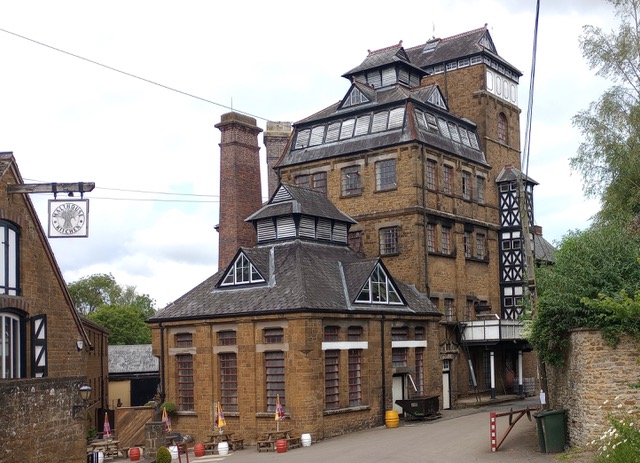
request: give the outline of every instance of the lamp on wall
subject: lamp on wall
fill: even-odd
[[[78,352],[82,351],[84,344],[84,342],[82,338],[78,338],[76,341],[76,345],[77,349]]]
[[[91,391],[92,391],[91,387],[85,384],[79,388],[79,394],[81,401],[82,399],[82,404],[74,404],[72,408],[72,415],[75,417],[79,411],[83,410],[87,408],[88,402],[91,396]]]

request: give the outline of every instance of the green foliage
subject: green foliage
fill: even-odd
[[[176,413],[177,411],[177,407],[175,403],[168,401],[162,402],[161,409],[166,409],[167,413],[167,414],[172,415]]]
[[[599,219],[606,221],[616,217],[621,217],[627,220],[640,214],[640,13],[638,0],[609,0],[614,6],[621,23],[617,32],[606,33],[594,26],[585,26],[580,41],[581,49],[591,68],[597,70],[597,75],[602,76],[614,84],[598,101],[591,103],[588,110],[582,111],[573,118],[574,125],[581,131],[583,138],[576,156],[571,159],[571,166],[582,175],[586,195],[601,198],[602,208],[598,215]]]
[[[97,437],[97,431],[95,427],[94,426],[90,426],[87,430],[87,436],[86,434],[87,442],[89,442],[93,440]]]
[[[95,274],[90,276],[82,278],[69,284],[68,288],[77,310],[81,313],[86,315],[91,313],[103,306],[115,305],[122,306],[132,306],[138,308],[143,315],[147,318],[155,312],[155,301],[145,294],[137,294],[135,286],[120,286],[111,274]]]
[[[611,297],[600,294],[597,299],[582,298],[581,302],[588,308],[599,314],[604,337],[611,345],[617,345],[620,334],[629,334],[640,339],[640,291],[637,290],[633,298],[629,297],[626,291],[623,290]]]
[[[87,316],[88,319],[108,329],[109,331],[109,345],[147,344],[151,343],[151,330],[146,323],[147,315],[137,307],[131,306],[106,305],[99,308]]]
[[[156,455],[156,463],[171,463],[172,459],[171,454],[167,447],[163,446],[162,446],[158,448]]]
[[[640,424],[637,420],[639,411],[637,407],[630,408],[623,403],[619,403],[617,407],[618,412],[609,415],[610,428],[597,440],[592,442],[597,448],[598,453],[595,460],[596,463],[606,462],[621,463],[635,462],[640,461]]]
[[[111,274],[95,274],[81,279],[69,284],[68,287],[76,308],[79,312],[86,315],[88,319],[108,329],[110,333],[109,344],[147,344],[151,342],[151,331],[145,322],[155,311],[154,302],[147,294],[138,294],[134,286],[120,286]]]
[[[568,344],[568,331],[577,328],[601,328],[611,341],[621,332],[638,335],[637,318],[634,323],[629,318],[635,309],[630,301],[624,299],[623,294],[635,294],[640,288],[640,265],[637,260],[640,255],[640,238],[628,227],[615,223],[605,225],[595,225],[584,231],[574,231],[567,234],[557,248],[555,265],[540,268],[537,273],[539,296],[535,317],[531,325],[530,341],[542,359],[556,365],[562,362],[564,352]],[[614,302],[621,305],[615,307]]]

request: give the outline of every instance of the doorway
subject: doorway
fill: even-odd
[[[451,370],[451,360],[446,359],[443,360],[442,377],[442,394],[443,398],[442,409],[451,409],[451,380],[450,376]]]

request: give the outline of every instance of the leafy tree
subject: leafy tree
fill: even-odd
[[[103,305],[86,317],[92,321],[107,328],[110,332],[109,337],[109,345],[147,344],[151,343],[151,331],[145,321],[147,317],[136,307],[131,306]]]
[[[540,268],[537,273],[539,293],[536,316],[532,323],[530,340],[543,360],[556,364],[561,363],[563,351],[568,345],[568,330],[581,327],[601,329],[613,343],[616,334],[624,332],[636,335],[638,319],[633,320],[628,316],[639,313],[631,310],[623,295],[636,293],[640,288],[640,236],[630,227],[613,222],[605,225],[595,224],[585,231],[571,231],[563,238],[556,252],[556,261],[554,265]],[[611,301],[619,301],[622,305],[615,310]]]
[[[640,0],[606,0],[614,6],[617,16],[621,22],[618,30],[607,33],[600,28],[592,26],[585,26],[580,41],[581,49],[591,68],[597,70],[597,74],[612,82],[613,86],[602,95],[599,100],[591,103],[588,110],[582,111],[573,118],[574,125],[581,131],[583,138],[576,155],[571,160],[571,166],[581,174],[584,182],[584,191],[587,196],[600,198],[603,206],[597,218],[606,221],[618,217],[631,218],[640,214]]]
[[[109,344],[143,344],[151,342],[151,329],[146,325],[146,321],[155,311],[155,301],[145,294],[137,293],[135,286],[120,286],[111,274],[96,274],[80,279],[68,285],[71,296],[77,310],[91,320],[106,328],[110,331]]]

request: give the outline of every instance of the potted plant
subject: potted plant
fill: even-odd
[[[168,448],[164,446],[162,446],[157,450],[156,457],[156,463],[171,463],[172,459],[171,453],[170,452]]]
[[[161,409],[165,409],[168,415],[175,415],[177,411],[177,407],[175,403],[168,401],[166,401],[161,404]]]

